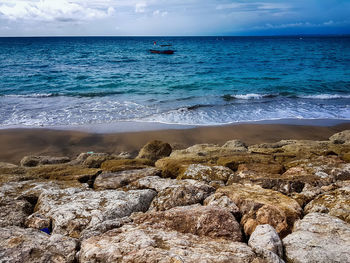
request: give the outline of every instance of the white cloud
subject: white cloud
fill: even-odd
[[[114,8],[110,6],[102,9],[98,8],[87,7],[82,3],[64,0],[42,0],[38,1],[14,1],[14,4],[10,4],[9,2],[5,2],[4,4],[0,5],[0,15],[11,20],[20,20],[53,21],[80,21],[98,19],[104,18],[111,15],[115,12]]]
[[[234,9],[237,11],[271,11],[276,10],[280,11],[287,10],[291,8],[290,5],[282,3],[278,3],[260,2],[254,2],[250,3],[234,3],[217,5],[216,8],[217,10]]]
[[[162,16],[163,17],[167,15],[169,13],[166,11],[155,10],[153,13],[154,16]]]
[[[135,13],[144,13],[145,11],[146,5],[147,7],[146,3],[142,2],[138,2],[140,3],[136,3],[135,8]]]

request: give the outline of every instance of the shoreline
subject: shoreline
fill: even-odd
[[[311,140],[326,140],[335,133],[345,130],[350,129],[350,121],[343,121],[339,120],[331,122],[322,120],[316,120],[305,125],[305,120],[299,120],[291,124],[289,119],[284,123],[274,123],[266,122],[224,125],[218,126],[206,126],[179,128],[158,129],[138,131],[137,130],[113,132],[106,132],[102,129],[98,132],[63,129],[28,128],[22,129],[0,129],[0,145],[2,145],[2,150],[0,153],[0,162],[18,163],[24,156],[33,155],[66,156],[72,158],[83,152],[98,152],[113,153],[128,152],[134,154],[138,152],[141,147],[151,140],[159,140],[170,143],[174,149],[179,149],[188,147],[195,144],[208,143],[221,145],[230,140],[237,139],[242,141],[249,145],[264,143],[275,142],[286,139]]]
[[[65,131],[74,131],[101,134],[109,134],[129,132],[143,132],[150,131],[173,130],[177,130],[201,128],[207,128],[246,125],[265,125],[269,124],[276,125],[285,125],[308,126],[312,126],[329,127],[343,124],[350,123],[350,119],[295,119],[288,118],[290,119],[278,119],[264,120],[240,122],[217,124],[178,124],[157,122],[137,121],[121,121],[109,123],[95,124],[62,125],[58,126],[18,126],[14,125],[12,126],[0,127],[0,131],[7,130],[16,130],[39,129]]]

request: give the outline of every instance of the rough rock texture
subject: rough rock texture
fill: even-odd
[[[55,164],[59,164],[66,163],[70,161],[69,157],[60,157],[42,156],[25,156],[20,162],[21,166],[30,167],[32,167],[40,165]]]
[[[94,183],[94,189],[115,189],[126,186],[126,185],[143,177],[150,176],[156,176],[160,175],[161,171],[155,168],[146,168],[142,169],[139,169],[123,171],[112,173],[103,173],[99,175],[96,179]]]
[[[242,153],[236,154],[238,153],[227,156],[223,156],[218,158],[216,163],[220,166],[224,166],[229,168],[234,171],[237,171],[240,164],[268,164],[275,163],[273,156],[267,155],[266,154]]]
[[[151,263],[155,262],[170,263],[180,262],[197,263],[225,263],[229,262],[236,263],[261,262],[250,248],[244,243],[228,241],[221,239],[219,241],[206,237],[201,237],[191,234],[185,234],[174,231],[167,231],[160,229],[154,229],[147,226],[124,225],[123,227],[109,231],[102,235],[90,238],[82,242],[79,254],[79,259],[81,263],[90,262],[88,263],[107,262],[118,262]]]
[[[329,213],[327,214],[340,218],[350,224],[350,187],[344,187],[333,191],[324,193],[324,194],[318,196],[306,206],[304,210],[306,214],[315,212],[324,213]]]
[[[154,165],[154,162],[150,160],[146,159],[120,159],[118,160],[108,160],[104,162],[101,164],[101,168],[103,171],[114,172],[122,171],[126,170],[130,170],[146,168]]]
[[[191,179],[200,180],[208,182],[217,181],[221,181],[226,182],[231,174],[233,174],[232,170],[226,167],[220,166],[210,166],[199,164],[190,164],[182,174],[177,177],[179,179]]]
[[[26,262],[41,263],[51,262],[64,263],[75,262],[75,256],[78,243],[74,239],[60,235],[49,235],[36,229],[25,229],[17,227],[7,227],[5,228],[0,228],[0,261],[3,262],[19,263]]]
[[[216,206],[227,209],[229,211],[234,215],[237,220],[240,220],[241,216],[240,210],[239,209],[235,203],[229,198],[223,194],[221,193],[214,193],[204,200],[203,204],[209,206]]]
[[[286,262],[301,263],[313,262],[326,263],[330,263],[335,262],[339,263],[344,262],[350,262],[350,252],[349,248],[350,244],[350,225],[335,217],[326,214],[314,213],[310,213],[301,220],[295,223],[293,230],[293,233],[283,239],[283,243],[285,250]]]
[[[0,227],[13,226],[23,226],[26,218],[33,212],[33,205],[27,201],[25,200],[17,200],[9,198],[1,198],[0,201]]]
[[[263,249],[268,250],[274,253],[280,257],[283,258],[283,247],[282,242],[275,229],[271,226],[267,224],[263,225],[260,225],[256,227],[256,228],[250,237],[248,243],[248,245],[254,249],[258,249],[256,250]]]
[[[218,189],[217,192],[225,195],[231,199],[239,208],[242,214],[241,224],[243,225],[244,231],[247,235],[251,235],[257,226],[261,224],[269,224],[275,228],[278,234],[282,237],[289,233],[293,224],[296,219],[301,218],[302,210],[296,201],[278,192],[270,190],[264,189],[258,186],[253,186],[237,184],[232,184],[232,185]]]
[[[137,213],[132,216],[134,223],[139,224],[144,224],[155,229],[161,228],[162,229],[171,231],[172,230],[183,233],[189,233],[201,236],[206,236],[214,238],[223,238],[235,241],[242,241],[242,235],[239,224],[229,210],[220,207],[210,206],[193,205],[191,206],[177,207],[172,209],[160,212]]]
[[[46,165],[32,168],[28,170],[27,175],[31,178],[45,179],[65,181],[70,181],[74,180],[78,181],[82,183],[91,182],[102,170],[96,169],[88,168],[80,166],[72,166],[64,164],[65,165]]]
[[[180,180],[168,179],[160,178],[156,176],[151,176],[142,178],[130,184],[130,187],[134,189],[152,189],[158,192],[157,198],[156,196],[152,202],[150,209],[153,210],[164,210],[172,208],[178,206],[183,206],[195,204],[200,203],[212,193],[215,191],[215,188],[208,185],[204,183],[193,180],[185,179],[187,180]]]
[[[104,221],[127,216],[134,212],[143,211],[147,211],[152,200],[156,194],[153,190],[140,190],[127,192],[110,190],[111,191],[82,191],[78,189],[71,188],[69,189],[53,191],[49,193],[42,193],[39,198],[35,210],[35,214],[39,214],[44,216],[52,221],[53,233],[57,233],[77,238],[79,238],[81,231]]]
[[[166,157],[170,155],[172,151],[172,147],[167,143],[162,142],[162,141],[155,140],[146,144],[140,151],[137,157],[138,158],[142,158],[151,160],[155,161],[164,157]]]
[[[346,130],[341,132],[340,132],[333,135],[329,138],[330,141],[335,144],[349,144],[350,142],[350,130]]]

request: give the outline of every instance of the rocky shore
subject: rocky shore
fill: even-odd
[[[350,129],[336,134],[325,141],[299,140],[288,140],[247,146],[244,142],[237,140],[228,141],[221,146],[212,144],[197,144],[185,149],[173,150],[170,144],[160,141],[151,141],[140,150],[137,156],[126,152],[114,154],[86,152],[76,157],[27,156],[22,159],[20,165],[0,162],[0,262],[172,262],[252,262],[256,263],[271,262],[350,262]]]

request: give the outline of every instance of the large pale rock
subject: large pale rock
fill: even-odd
[[[258,249],[256,250],[263,249],[268,250],[274,253],[280,257],[283,258],[283,247],[282,242],[275,229],[271,226],[267,224],[263,225],[260,225],[256,227],[256,228],[250,237],[248,243],[248,245],[254,249]]]
[[[350,142],[350,130],[346,130],[341,132],[340,132],[333,135],[329,138],[330,141],[335,144],[349,144]]]
[[[200,180],[208,182],[215,181],[221,181],[225,182],[228,180],[229,176],[233,174],[232,170],[226,167],[220,166],[210,166],[199,164],[190,164],[182,174],[178,176],[178,179],[191,179]]]
[[[202,236],[202,237],[191,234],[186,234],[174,231],[168,231],[160,229],[154,229],[146,225],[134,226],[136,225],[124,225],[123,227],[109,231],[102,235],[90,238],[82,242],[78,260],[82,263],[113,262],[119,262],[124,263],[128,262],[141,263],[151,263],[155,262],[170,263],[180,262],[195,263],[209,262],[214,263],[224,263],[229,262],[236,263],[261,262],[250,248],[245,243],[235,242],[222,239],[217,240]]]
[[[133,215],[133,221],[137,224],[144,224],[153,228],[157,229],[159,228],[171,231],[172,230],[183,233],[189,233],[201,236],[206,236],[214,238],[223,238],[235,241],[242,241],[242,235],[239,224],[229,210],[215,206],[211,206],[191,205],[193,206],[178,207],[168,210],[159,212],[138,213]]]
[[[324,213],[328,213],[328,214],[339,218],[349,223],[350,223],[350,187],[343,187],[330,192],[327,192],[318,196],[306,206],[304,210],[306,214],[315,212]]]
[[[195,180],[185,179],[187,180],[182,180],[166,179],[155,176],[148,176],[150,177],[145,177],[131,183],[130,187],[134,189],[152,189],[158,192],[157,198],[156,196],[152,202],[150,209],[155,210],[164,210],[172,208],[178,206],[183,206],[195,204],[200,203],[212,193],[215,191],[215,188],[204,183]]]
[[[99,175],[96,179],[94,183],[94,188],[99,190],[104,189],[115,189],[123,187],[134,181],[135,181],[143,177],[150,176],[156,176],[160,175],[161,171],[155,168],[145,168],[143,169],[139,169],[129,170],[112,173],[103,173]]]
[[[261,224],[269,224],[275,228],[278,234],[282,237],[289,233],[295,220],[299,219],[302,213],[302,209],[296,201],[278,192],[272,190],[264,189],[258,186],[254,186],[237,184],[232,184],[232,185],[224,187],[218,189],[216,193],[220,193],[230,198],[239,208],[242,215],[241,224],[243,225],[244,231],[247,235],[251,235],[257,226]]]
[[[44,263],[49,262],[66,263],[75,262],[75,255],[78,244],[76,240],[71,238],[60,235],[49,235],[36,229],[25,229],[17,227],[8,227],[4,228],[0,228],[0,262],[22,263],[23,262]]]
[[[32,167],[40,165],[56,164],[60,164],[69,162],[70,161],[69,157],[60,157],[42,156],[24,156],[20,162],[21,166]]]
[[[137,157],[137,158],[141,158],[148,159],[155,161],[164,157],[166,157],[170,155],[172,151],[172,147],[167,143],[162,142],[162,141],[155,140],[146,144],[140,151]]]
[[[35,210],[35,214],[39,214],[49,218],[52,222],[53,233],[57,233],[73,237],[78,238],[83,230],[104,221],[127,216],[134,212],[143,211],[147,211],[153,198],[157,193],[152,190],[141,190],[125,192],[121,191],[108,190],[95,192],[96,191],[83,191],[79,189],[69,188],[71,189],[59,190],[53,191],[49,193],[42,193],[39,198]]]
[[[321,263],[330,263],[335,262],[339,263],[346,262],[350,262],[350,252],[349,248],[350,244],[350,225],[335,217],[326,214],[314,213],[310,213],[301,220],[296,222],[293,229],[293,233],[283,239],[283,243],[285,250],[285,255],[287,262],[300,263],[316,262]]]
[[[239,209],[235,203],[229,198],[225,195],[221,193],[214,193],[204,200],[203,204],[209,206],[216,206],[227,209],[229,211],[234,215],[236,219],[240,219],[241,218],[241,214]]]
[[[0,198],[0,227],[13,226],[23,226],[26,218],[33,212],[33,208],[34,208],[32,204],[25,200],[19,200],[8,198]]]

